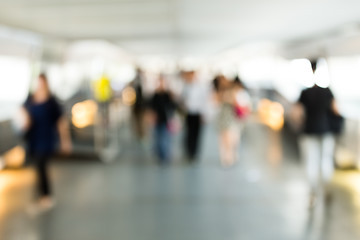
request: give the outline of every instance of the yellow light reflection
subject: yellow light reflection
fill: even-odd
[[[3,157],[0,157],[0,170],[2,170],[5,166],[5,161]]]
[[[3,159],[5,166],[13,168],[17,168],[22,167],[25,161],[25,156],[26,156],[24,148],[20,146],[17,146],[8,151],[3,155]]]
[[[337,171],[334,177],[333,182],[347,191],[350,195],[353,206],[360,208],[360,174],[359,172],[355,170],[351,171],[347,170],[348,171]]]
[[[11,181],[12,180],[11,175],[7,174],[9,173],[1,172],[0,179],[0,193],[1,193],[7,190],[10,185]]]
[[[283,106],[279,103],[277,102],[273,102],[267,99],[263,99],[259,102],[258,109],[258,113],[260,117],[260,119],[264,124],[268,126],[272,129],[277,131],[282,129],[284,124],[284,110]]]
[[[0,173],[0,194],[2,194],[12,190],[16,188],[22,187],[26,187],[30,186],[34,183],[35,179],[35,176],[33,170],[29,169],[23,169],[21,170],[5,170]]]
[[[122,101],[125,105],[129,106],[133,105],[136,101],[136,93],[134,89],[135,88],[130,87],[127,87],[123,90],[122,95]]]
[[[84,128],[94,124],[97,110],[98,108],[96,103],[92,100],[85,100],[87,101],[80,102],[75,104],[72,108],[72,122],[75,127],[80,128]]]
[[[24,194],[19,194],[27,191],[23,191],[32,187],[35,181],[35,177],[34,172],[30,169],[24,169],[20,170],[5,170],[0,172],[0,220],[2,216],[13,209],[17,209],[21,206],[28,200]]]

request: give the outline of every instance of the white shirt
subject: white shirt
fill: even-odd
[[[191,83],[185,83],[182,96],[183,98],[183,102],[188,113],[193,114],[201,114],[205,111],[204,107],[207,103],[208,100],[209,102],[207,88],[203,83],[196,81],[195,81]]]

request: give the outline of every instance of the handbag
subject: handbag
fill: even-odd
[[[249,111],[250,112],[248,107],[241,106],[239,105],[235,105],[234,108],[235,116],[238,118],[243,119],[245,118],[249,115]]]
[[[333,111],[329,111],[328,116],[329,125],[330,127],[330,131],[335,134],[341,134],[343,131],[345,123],[345,121],[344,117],[339,114],[335,114]]]

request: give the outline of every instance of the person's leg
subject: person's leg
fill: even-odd
[[[236,162],[237,156],[238,147],[240,136],[240,130],[238,126],[234,126],[230,132],[230,136],[231,152],[231,164],[234,164]]]
[[[104,147],[108,145],[108,141],[109,119],[109,112],[108,107],[109,107],[107,102],[100,102],[102,103],[99,103],[100,110],[99,108],[100,114],[100,121],[99,136],[101,140],[101,147]]]
[[[48,171],[49,155],[45,154],[31,154],[31,159],[33,159],[35,173],[36,175],[36,192],[35,196],[36,199],[34,204],[30,204],[27,208],[28,214],[35,215],[45,210],[47,210],[53,207],[55,203],[52,197],[52,194],[50,182],[48,175]]]
[[[307,177],[312,192],[316,192],[316,188],[317,189],[319,184],[320,162],[320,147],[319,138],[316,136],[313,136],[305,135],[301,137],[300,142],[301,153],[303,162],[305,164]]]
[[[219,152],[221,164],[223,164],[223,166],[226,158],[226,137],[224,131],[222,131],[224,130],[220,131],[219,136]]]
[[[138,140],[141,141],[144,139],[145,135],[145,130],[144,117],[145,113],[143,109],[138,109],[134,111],[134,115],[135,129]]]
[[[43,155],[37,157],[36,169],[37,173],[38,190],[39,196],[40,198],[45,197],[50,197],[51,195],[51,191],[49,179],[47,170],[49,158],[48,156]]]
[[[236,124],[231,128],[230,135],[231,153],[231,161],[233,164],[237,160],[237,156],[239,144],[240,138],[240,132],[241,130],[240,125]]]
[[[110,123],[109,108],[109,102],[107,101],[108,102],[104,102],[104,113],[105,125],[108,129]]]
[[[228,129],[224,130],[222,130],[220,137],[220,146],[221,162],[223,165],[224,166],[231,166],[233,162],[232,160],[233,156],[233,150],[232,135],[230,130]]]
[[[321,150],[322,148],[321,169],[321,173],[322,181],[324,184],[328,184],[331,180],[333,176],[334,168],[334,157],[335,139],[333,135],[331,134],[327,134],[322,137],[322,143]]]
[[[166,125],[165,125],[163,129],[163,143],[164,155],[165,163],[169,163],[171,161],[172,155],[172,135],[170,131]]]
[[[244,127],[244,123],[242,122],[241,122],[237,124],[235,132],[236,133],[235,136],[235,141],[237,145],[239,145],[241,141],[241,138]]]
[[[156,124],[154,130],[154,136],[155,152],[156,156],[161,162],[162,157],[162,153],[161,142],[162,138],[161,140],[161,129],[160,125]]]
[[[171,158],[171,134],[166,124],[161,124],[163,125],[159,126],[159,144],[160,156],[160,160],[162,164],[165,164],[169,162]]]
[[[320,181],[319,174],[320,176],[321,152],[320,154],[321,144],[320,137],[316,136],[305,135],[300,139],[301,147],[301,151],[302,157],[306,167],[307,180],[308,180],[310,187],[309,203],[309,207],[312,208],[316,205],[317,198],[319,195],[319,187]]]
[[[200,137],[201,131],[201,118],[200,114],[195,114],[193,118],[193,130],[192,128],[193,133],[193,137],[191,153],[192,157],[194,158],[197,156],[199,148]]]
[[[188,114],[187,113],[185,120],[185,127],[184,140],[184,144],[185,152],[187,157],[190,157],[191,153],[189,152],[191,152],[190,147],[191,149],[191,130],[192,132],[191,125],[191,116]]]
[[[137,111],[133,109],[131,117],[131,123],[133,131],[134,136],[139,140],[140,136],[139,135],[139,115]]]
[[[48,169],[49,157],[48,155],[44,155],[38,157],[36,164],[37,180],[38,184],[39,202],[38,202],[40,209],[34,209],[30,211],[46,210],[52,208],[55,204],[53,199],[52,196],[51,186],[50,181],[48,175]]]
[[[189,120],[188,124],[189,128],[188,136],[189,134],[188,145],[188,157],[192,159],[194,156],[194,147],[195,141],[194,137],[195,131],[194,133],[195,127],[195,119],[193,114],[192,114],[190,115],[189,116]]]

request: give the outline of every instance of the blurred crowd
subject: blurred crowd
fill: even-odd
[[[252,113],[254,104],[247,88],[238,76],[230,78],[224,75],[217,75],[211,80],[205,79],[194,69],[180,71],[175,77],[180,84],[173,86],[174,78],[163,74],[158,74],[152,83],[149,92],[149,84],[146,74],[142,69],[138,68],[134,80],[124,87],[122,92],[123,100],[130,109],[131,116],[129,120],[135,141],[140,147],[144,147],[150,137],[154,155],[160,165],[167,166],[173,161],[173,149],[179,146],[173,146],[173,139],[181,129],[183,139],[182,149],[184,161],[192,165],[199,161],[201,141],[205,123],[211,123],[217,129],[220,162],[223,167],[228,168],[234,165],[239,159],[238,153],[242,132]],[[302,133],[300,143],[301,155],[306,167],[310,191],[310,206],[314,205],[319,195],[331,196],[327,186],[332,177],[334,169],[334,159],[335,135],[341,132],[344,119],[340,115],[334,96],[329,88],[323,88],[314,83],[313,86],[302,91],[297,102],[293,104],[291,117],[301,125]],[[18,127],[26,142],[26,151],[31,163],[35,166],[38,182],[39,203],[42,208],[51,208],[53,204],[51,185],[47,170],[49,162],[56,149],[59,139],[61,151],[65,154],[71,153],[72,145],[67,118],[59,102],[50,92],[47,78],[45,74],[39,74],[35,90],[31,93],[21,109],[21,121],[18,121]],[[105,130],[109,128],[111,111],[110,107],[114,97],[109,79],[103,76],[95,84],[93,96],[96,101],[102,132],[108,134]],[[316,73],[316,61],[311,61],[312,69]],[[89,118],[89,114],[82,117]]]

